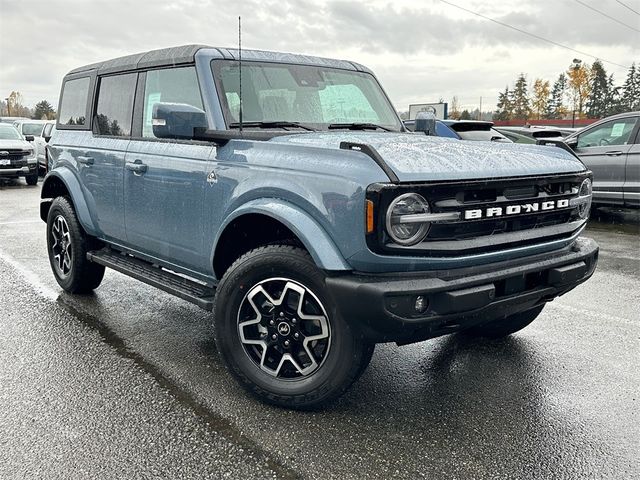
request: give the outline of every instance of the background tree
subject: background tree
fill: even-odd
[[[586,104],[586,113],[589,118],[598,118],[606,116],[611,108],[610,102],[612,101],[610,89],[611,86],[605,68],[599,60],[595,60],[591,67],[590,78],[591,81],[589,97]]]
[[[460,115],[459,119],[462,120],[471,120],[472,118],[471,113],[467,110],[469,109],[464,109]]]
[[[513,111],[513,107],[511,101],[511,95],[508,85],[503,92],[499,93],[498,98],[497,109],[495,113],[493,118],[496,120],[506,121],[512,118]]]
[[[20,92],[16,91],[12,91],[10,95],[8,96],[7,103],[8,116],[21,117],[31,117],[31,112],[29,108],[23,105],[23,98]]]
[[[573,110],[578,118],[582,118],[585,116],[584,112],[585,106],[590,94],[591,87],[590,70],[587,64],[585,64],[579,59],[574,59],[572,64],[567,71],[569,89],[570,89]]]
[[[635,61],[631,66],[628,72],[627,77],[622,87],[620,106],[623,111],[631,111],[640,109],[640,68],[636,68]]]
[[[56,118],[55,111],[51,105],[47,100],[42,100],[35,105],[33,117],[34,119],[43,120],[52,120]]]
[[[550,88],[549,82],[539,78],[534,81],[531,102],[532,110],[534,114],[534,119],[541,119],[547,110],[547,106],[549,102]]]
[[[567,111],[564,101],[567,89],[567,78],[562,72],[554,83],[551,92],[551,97],[547,105],[546,117],[550,119],[561,119],[566,115]]]
[[[525,120],[529,117],[530,111],[529,101],[527,89],[527,83],[525,74],[521,73],[517,79],[512,92],[513,116],[516,119],[521,119]]]
[[[460,118],[459,101],[457,96],[453,96],[451,101],[450,108],[448,112],[448,117],[452,119],[457,120]]]

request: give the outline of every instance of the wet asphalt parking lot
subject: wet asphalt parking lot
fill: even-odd
[[[598,209],[587,234],[598,241],[601,248],[599,267],[591,280],[548,305],[534,324],[505,340],[471,341],[457,334],[409,346],[379,345],[367,371],[344,397],[321,412],[295,412],[267,406],[245,395],[224,370],[212,339],[212,315],[195,306],[109,270],[101,287],[91,296],[69,296],[60,290],[50,272],[45,247],[45,225],[38,218],[39,189],[18,181],[0,183],[0,478],[386,478],[520,478],[525,479],[640,478],[640,212]]]

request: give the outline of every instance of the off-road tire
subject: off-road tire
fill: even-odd
[[[544,308],[544,304],[531,309],[495,320],[464,330],[465,335],[474,337],[497,338],[501,338],[507,336],[523,329],[535,320]]]
[[[100,242],[86,233],[78,222],[73,206],[67,197],[58,197],[53,200],[47,219],[47,247],[51,268],[55,278],[61,288],[70,293],[89,293],[99,286],[104,276],[105,267],[87,260],[86,253],[100,247]],[[66,276],[56,264],[59,261],[55,258],[54,247],[55,241],[54,224],[57,220],[60,224],[59,216],[63,218],[68,228],[68,236],[70,240],[70,266]]]
[[[254,249],[242,256],[231,265],[218,285],[214,306],[215,338],[217,347],[229,371],[247,391],[265,402],[288,408],[303,409],[315,409],[341,396],[365,370],[374,352],[374,345],[364,339],[358,330],[341,318],[334,302],[325,288],[325,273],[318,269],[308,253],[302,248],[289,245],[269,245]],[[330,330],[330,344],[322,363],[307,376],[295,379],[277,377],[265,372],[247,353],[239,332],[239,313],[249,291],[262,282],[268,282],[275,278],[285,278],[304,286],[320,303],[326,312]]]

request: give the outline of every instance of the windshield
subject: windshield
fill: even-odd
[[[41,133],[43,128],[43,124],[39,123],[23,123],[22,126],[22,134],[26,136],[27,135],[40,136]]]
[[[22,140],[22,137],[15,127],[8,125],[4,125],[0,124],[0,140]]]
[[[243,122],[280,122],[299,123],[315,129],[324,129],[340,127],[348,128],[348,124],[369,124],[379,126],[383,129],[400,130],[401,125],[394,109],[373,76],[366,73],[324,67],[273,63],[244,62],[242,71]],[[212,67],[227,125],[234,126],[239,120],[239,72],[238,61],[212,61]]]

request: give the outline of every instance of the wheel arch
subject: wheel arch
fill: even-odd
[[[64,196],[68,197],[72,204],[80,223],[87,233],[94,236],[99,234],[91,217],[89,208],[84,196],[79,182],[72,172],[63,167],[52,171],[45,177],[41,191],[40,218],[46,223],[49,210],[54,199],[59,196]]]
[[[283,240],[290,240],[298,243],[307,250],[318,267],[325,270],[351,270],[331,238],[321,226],[305,212],[297,207],[283,200],[269,198],[252,200],[233,211],[224,221],[214,242],[211,256],[211,260],[216,278],[220,280],[228,267],[242,254],[255,247]],[[257,239],[242,244],[241,238],[246,236],[246,230],[242,227],[249,225],[254,231],[262,229]],[[244,244],[244,248],[230,248],[229,245],[240,247]]]

